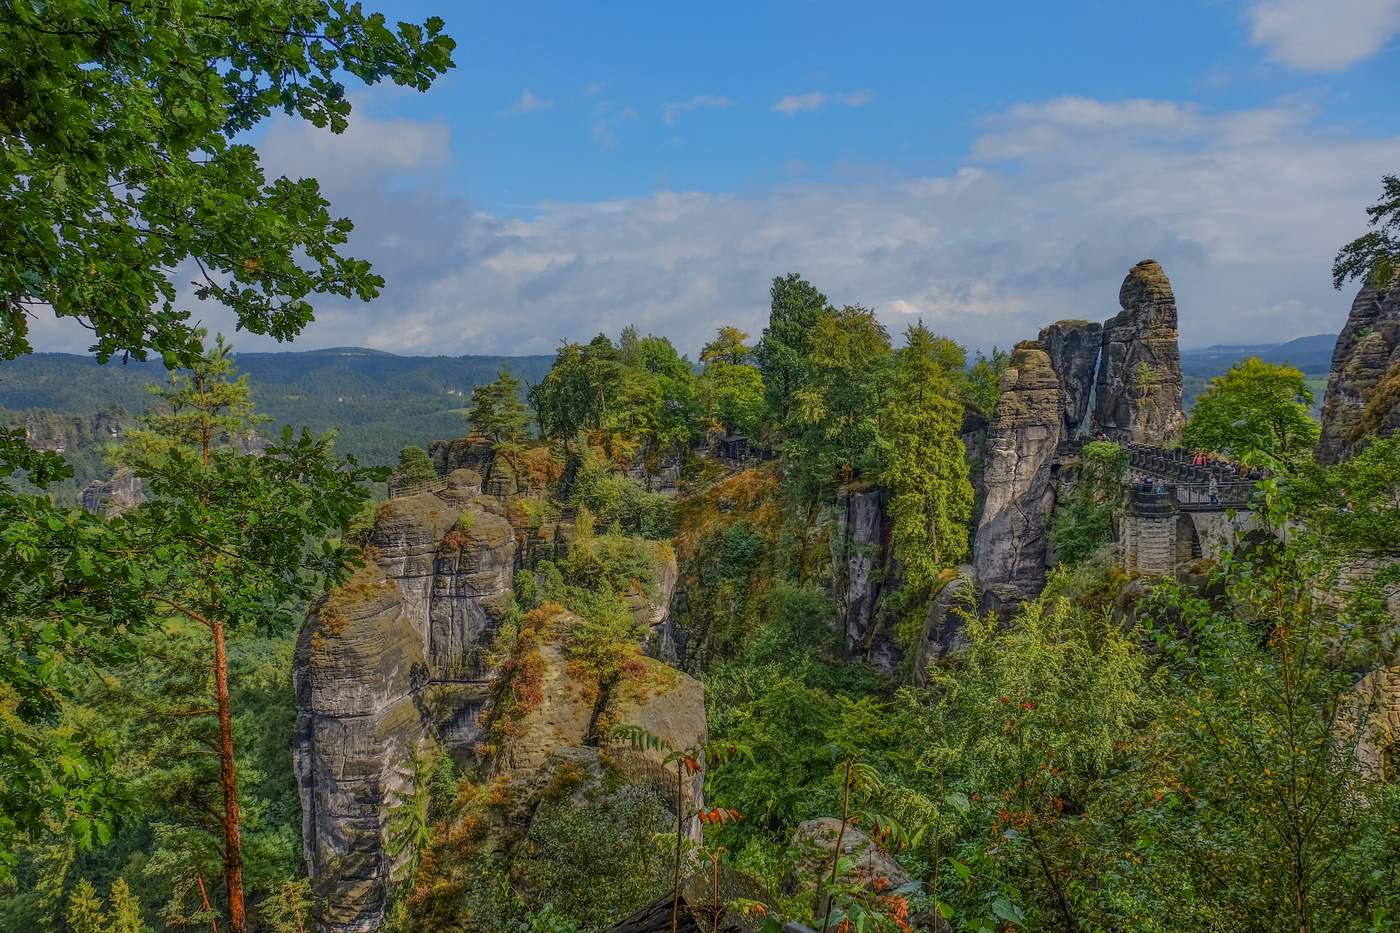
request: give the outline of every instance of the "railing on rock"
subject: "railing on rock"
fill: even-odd
[[[427,493],[437,494],[445,490],[447,486],[447,477],[438,476],[431,480],[425,480],[409,483],[396,482],[395,478],[391,477],[389,481],[389,495],[390,499],[407,497]]]

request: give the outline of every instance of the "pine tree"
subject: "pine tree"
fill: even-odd
[[[466,417],[473,430],[490,438],[495,447],[513,447],[522,441],[530,419],[526,405],[519,399],[523,382],[511,373],[508,366],[499,371],[497,380],[489,384],[475,387]]]
[[[246,929],[239,790],[229,678],[228,637],[248,626],[274,631],[294,625],[293,603],[312,598],[325,582],[342,579],[359,559],[350,545],[324,543],[318,552],[306,547],[312,541],[344,530],[366,496],[363,483],[384,473],[339,462],[330,453],[332,435],[314,439],[305,429],[298,439],[288,426],[266,456],[246,456],[226,441],[250,432],[256,422],[246,378],[236,378],[227,343],[220,339],[182,372],[172,373],[170,385],[153,390],[171,409],[151,416],[116,458],[149,483],[149,500],[126,517],[135,550],[155,559],[140,581],[146,598],[182,624],[207,633],[206,675],[212,675],[213,706],[185,711],[179,715],[217,717],[217,738],[213,743],[219,766],[221,842],[220,849],[231,931],[241,933]]]
[[[770,291],[771,305],[769,324],[764,330],[757,354],[767,403],[772,417],[781,425],[786,424],[794,406],[794,396],[807,378],[806,360],[811,348],[811,333],[822,315],[832,311],[826,297],[795,272],[785,277],[775,277]]]
[[[93,886],[87,879],[83,879],[75,887],[68,900],[67,922],[72,933],[106,933],[107,918],[102,909],[103,905]]]
[[[142,921],[139,898],[135,896],[124,878],[119,878],[112,883],[110,900],[111,914],[110,922],[104,933],[145,933],[148,929]]]
[[[919,591],[932,584],[940,570],[965,558],[969,545],[968,522],[972,513],[973,491],[960,433],[964,408],[949,397],[953,389],[949,375],[939,361],[940,343],[921,322],[907,330],[907,346],[899,353],[895,373],[895,389],[888,407],[885,430],[888,439],[889,461],[881,479],[892,490],[893,542],[895,556],[904,564],[907,585]]]
[[[404,486],[430,482],[436,478],[437,474],[430,457],[422,448],[415,445],[403,448],[400,453],[399,463],[393,472],[394,479],[397,484]]]

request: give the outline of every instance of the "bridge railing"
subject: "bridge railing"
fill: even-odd
[[[1190,511],[1204,511],[1222,509],[1241,509],[1247,507],[1252,500],[1256,491],[1254,482],[1246,481],[1218,483],[1214,501],[1212,501],[1208,483],[1181,483],[1175,485],[1175,498],[1180,508]]]

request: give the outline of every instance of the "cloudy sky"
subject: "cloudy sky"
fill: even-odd
[[[498,3],[365,2],[402,21],[442,15],[457,43],[458,68],[424,95],[382,88],[357,90],[352,128],[341,136],[279,119],[253,137],[270,170],[318,177],[335,208],[357,224],[351,247],[389,281],[371,305],[321,300],[317,320],[290,349],[361,345],[407,354],[550,353],[560,343],[636,324],[693,354],[721,323],[761,332],[772,277],[797,270],[838,303],[873,306],[894,333],[918,318],[971,347],[1007,346],[1062,317],[1111,317],[1126,269],[1147,257],[1161,261],[1177,290],[1183,346],[1273,342],[1340,329],[1353,289],[1333,291],[1329,267],[1339,245],[1361,234],[1384,175],[1400,171],[1400,0],[1005,0],[836,3],[825,0],[713,0],[704,4],[535,2]],[[275,343],[239,334],[242,349],[275,349]],[[213,308],[197,312],[214,327],[230,326]],[[56,333],[47,349],[82,349]]]

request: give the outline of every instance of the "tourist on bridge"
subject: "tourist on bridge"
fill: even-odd
[[[1209,496],[1209,501],[1212,506],[1219,505],[1219,483],[1215,474],[1213,472],[1209,478],[1207,488]]]

